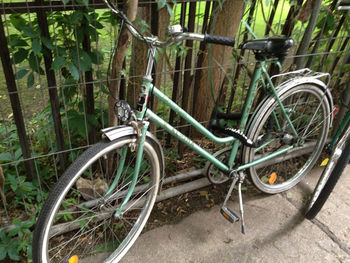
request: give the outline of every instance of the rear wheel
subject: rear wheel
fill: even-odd
[[[34,262],[64,262],[76,254],[79,258],[79,262],[118,262],[124,255],[135,241],[141,232],[149,216],[155,201],[159,185],[160,171],[160,158],[150,142],[146,140],[144,146],[144,151],[135,189],[127,203],[123,207],[119,216],[115,216],[115,212],[120,208],[127,194],[132,181],[137,151],[131,151],[130,144],[136,141],[135,136],[127,136],[111,141],[103,141],[91,147],[78,158],[68,169],[55,186],[44,205],[36,225],[33,242],[33,254]],[[115,180],[119,171],[120,177]]]
[[[330,107],[323,90],[316,85],[308,84],[293,87],[279,95],[287,113],[299,137],[296,136],[287,121],[278,102],[273,97],[266,99],[259,108],[258,112],[254,115],[251,123],[248,129],[247,136],[255,142],[264,137],[264,141],[260,147],[256,148],[243,147],[243,159],[244,163],[250,163],[263,157],[291,147],[293,148],[266,161],[248,169],[250,177],[257,188],[266,193],[278,193],[286,190],[292,187],[300,181],[303,177],[313,166],[317,160],[322,150],[326,140],[330,123]]]

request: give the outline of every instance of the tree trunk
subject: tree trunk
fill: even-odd
[[[127,100],[133,109],[135,109],[137,103],[139,92],[140,86],[142,81],[142,77],[146,71],[147,63],[147,50],[148,50],[147,46],[144,42],[134,39],[133,38],[132,47],[132,52],[130,64],[128,85],[127,86]],[[151,11],[150,7],[148,6],[139,8],[136,18],[144,20],[148,24],[150,23]]]
[[[109,126],[113,126],[117,125],[117,119],[114,112],[114,105],[119,96],[120,85],[121,81],[121,71],[123,67],[123,62],[125,58],[127,51],[131,41],[131,35],[128,30],[124,27],[121,32],[118,43],[116,48],[117,52],[115,54],[113,58],[112,65],[112,69],[111,80],[109,89],[110,93],[108,100],[109,105],[108,116],[108,122]],[[126,14],[129,20],[132,21],[136,18],[138,4],[138,0],[123,0],[126,8]]]
[[[236,35],[244,9],[244,1],[233,0],[228,0],[223,3],[221,10],[217,11],[220,7],[217,1],[214,5],[209,28],[214,28],[210,33],[221,36],[233,37]],[[216,46],[212,46],[212,51],[211,53],[213,64],[209,65],[208,53],[203,57],[203,67],[214,67],[210,69],[212,76],[212,86],[214,99],[216,100],[225,75],[221,70],[220,67],[225,68],[229,63],[232,49],[231,47],[214,45]],[[204,70],[201,75],[200,80],[196,88],[195,101],[193,112],[194,117],[200,122],[209,120],[215,103],[212,98],[209,80],[208,76],[209,72],[208,70]],[[218,63],[222,66],[218,67],[216,63]]]
[[[166,39],[167,30],[169,23],[170,19],[168,11],[166,7],[163,8],[157,11],[158,15],[159,16],[155,20],[157,26],[154,26],[154,32],[152,31],[153,34],[155,34],[162,40]],[[160,89],[162,78],[166,77],[162,74],[163,70],[163,66],[165,57],[165,51],[164,49],[164,53],[158,52],[158,60],[155,67],[154,85]],[[152,111],[157,112],[158,106],[158,101],[159,100],[154,97],[152,101]],[[152,122],[151,127],[152,132],[156,133],[156,127]],[[152,6],[156,7],[155,5]]]

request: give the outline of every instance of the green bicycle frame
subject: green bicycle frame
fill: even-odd
[[[333,148],[335,143],[337,142],[339,137],[343,131],[344,129],[347,125],[350,119],[350,109],[349,109],[343,119],[339,126],[339,127],[331,142],[328,147],[328,149],[332,149]]]
[[[144,77],[141,90],[141,97],[143,96],[146,98],[138,100],[144,101],[144,105],[138,107],[143,110],[136,113],[139,119],[148,118],[158,126],[164,129],[179,140],[223,171],[231,171],[234,165],[234,161],[237,154],[240,141],[231,136],[222,138],[216,136],[196,120],[159,90],[151,84],[152,79],[150,74]],[[184,119],[196,129],[210,140],[220,144],[232,143],[232,148],[229,159],[227,164],[223,163],[180,132],[175,128],[162,119],[149,109],[146,106],[149,94],[153,94],[155,96],[166,105]],[[258,61],[256,66],[251,84],[248,91],[242,113],[242,117],[239,124],[239,130],[244,131],[246,127],[249,115],[258,86],[259,81],[264,82],[264,75],[267,80],[269,85],[269,90],[276,98],[282,110],[282,112],[291,127],[293,132],[297,135],[288,115],[282,103],[279,98],[271,79],[266,70],[266,61]],[[262,159],[257,160],[251,163],[242,165],[245,169],[273,158],[293,148],[295,146],[291,146],[266,156]],[[150,55],[148,63],[148,67],[153,66],[152,61],[152,57]],[[147,72],[151,73],[151,68],[147,68]],[[151,54],[155,54],[155,50],[151,50]],[[242,170],[240,166],[235,169]]]

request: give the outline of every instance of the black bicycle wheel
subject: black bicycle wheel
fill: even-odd
[[[329,197],[334,188],[343,172],[346,166],[350,160],[350,139],[348,139],[345,147],[335,165],[328,179],[323,188],[319,190],[316,188],[312,199],[308,209],[305,214],[306,219],[313,219],[319,212],[322,208]]]
[[[33,240],[33,258],[35,263],[60,262],[67,262],[72,256],[78,256],[80,262],[117,262],[121,259],[136,240],[145,225],[154,204],[158,190],[160,174],[160,155],[146,138],[142,160],[135,188],[127,202],[125,201],[132,183],[137,152],[130,145],[136,141],[136,136],[125,136],[112,141],[103,141],[91,147],[78,158],[67,170],[54,187],[44,205],[37,222]],[[124,202],[120,215],[115,214]]]

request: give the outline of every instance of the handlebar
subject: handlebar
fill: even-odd
[[[168,34],[169,38],[165,41],[160,41],[157,36],[147,37],[142,35],[134,26],[125,15],[125,14],[118,10],[113,3],[110,2],[110,0],[103,0],[111,10],[115,14],[125,21],[125,24],[130,33],[136,38],[140,40],[148,43],[155,47],[166,47],[170,46],[175,43],[185,40],[190,40],[203,41],[206,43],[218,44],[221,45],[234,46],[235,42],[235,38],[226,37],[208,34],[202,34],[187,32],[183,32],[183,29],[181,25],[175,25],[168,28]]]
[[[338,10],[350,10],[350,1],[340,1],[338,4]]]

